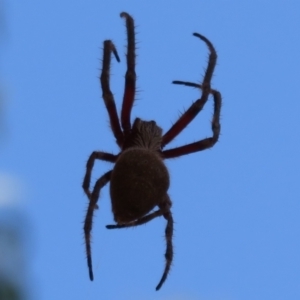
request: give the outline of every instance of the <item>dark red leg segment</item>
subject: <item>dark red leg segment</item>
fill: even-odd
[[[217,57],[216,51],[213,46],[211,42],[205,37],[197,33],[192,34],[205,42],[208,47],[210,51],[209,59],[208,64],[202,84],[201,83],[202,94],[201,98],[194,102],[188,110],[182,114],[182,115],[169,130],[169,131],[164,134],[162,144],[162,148],[175,138],[179,134],[196,116],[202,109],[205,104],[206,103],[211,90],[210,83],[216,63]]]
[[[218,140],[220,132],[220,120],[221,102],[222,102],[221,98],[221,94],[216,90],[212,90],[209,92],[213,95],[214,103],[214,111],[212,121],[212,128],[213,136],[194,143],[188,144],[184,146],[179,147],[163,151],[162,150],[162,155],[165,159],[177,157],[183,155],[189,154],[195,152],[204,150],[213,146]],[[176,81],[175,80],[174,84],[181,84],[198,88],[202,88],[202,86],[198,84],[188,82]]]

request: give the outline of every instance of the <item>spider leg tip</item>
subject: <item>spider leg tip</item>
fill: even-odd
[[[121,16],[119,17],[126,18],[130,17],[128,13],[124,12],[121,12],[120,15]]]
[[[198,33],[194,32],[196,33],[193,33],[193,36],[197,37],[203,40],[206,40],[206,38],[202,35]]]
[[[118,55],[116,57],[117,62],[120,63],[121,60],[120,59]]]
[[[91,281],[95,280],[94,279],[93,273],[90,269],[89,276]]]

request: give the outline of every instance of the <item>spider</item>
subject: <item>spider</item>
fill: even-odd
[[[166,133],[153,121],[146,121],[136,118],[132,125],[130,116],[135,97],[136,87],[135,61],[136,57],[135,48],[135,28],[133,19],[127,12],[123,12],[119,15],[126,20],[127,40],[127,69],[125,77],[125,87],[120,120],[118,116],[113,95],[110,89],[110,70],[111,54],[113,53],[117,61],[120,62],[116,48],[111,40],[104,40],[102,68],[100,80],[102,89],[104,102],[108,113],[113,134],[120,149],[120,153],[116,155],[111,153],[96,151],[92,152],[86,164],[86,171],[82,187],[89,200],[88,206],[84,223],[84,232],[88,267],[90,280],[93,280],[91,249],[91,234],[94,211],[98,208],[97,204],[101,189],[110,181],[110,194],[115,225],[106,225],[108,229],[126,228],[144,224],[162,215],[167,221],[165,232],[166,243],[165,264],[163,274],[155,290],[160,290],[168,275],[173,258],[173,246],[172,242],[173,230],[173,219],[171,209],[172,202],[167,192],[169,187],[169,174],[163,160],[193,153],[213,147],[218,140],[220,132],[221,93],[211,88],[210,84],[217,59],[217,55],[213,45],[206,37],[197,33],[192,34],[206,44],[210,52],[207,67],[201,84],[182,81],[173,81],[174,84],[184,85],[198,88],[203,91],[201,97],[192,104],[180,117]],[[163,150],[197,115],[202,109],[206,103],[210,94],[213,96],[214,106],[212,121],[212,136],[193,143],[167,150]],[[115,163],[113,169],[107,172],[96,181],[94,188],[90,191],[91,174],[96,159]],[[153,211],[155,207],[159,208]]]

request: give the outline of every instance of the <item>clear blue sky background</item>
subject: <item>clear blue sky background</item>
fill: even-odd
[[[29,272],[33,299],[45,300],[62,299],[110,299],[207,300],[300,299],[300,203],[299,122],[300,100],[299,82],[300,74],[300,1],[202,1],[198,0],[172,1],[69,1],[32,1],[6,1],[5,12],[4,44],[1,64],[2,88],[5,92],[5,114],[1,153],[1,173],[16,177],[25,187],[22,197],[25,203],[22,208],[30,223]],[[161,218],[139,228],[115,231],[107,231],[104,225],[113,223],[108,188],[103,189],[93,228],[94,283],[89,282],[84,249],[82,225],[87,204],[81,185],[88,156],[94,150],[119,153],[109,127],[98,80],[103,40],[113,39],[121,57],[120,65],[113,60],[111,83],[119,111],[124,87],[126,39],[124,21],[118,16],[123,10],[131,14],[136,20],[138,46],[137,69],[139,91],[132,116],[155,121],[166,131],[183,110],[199,97],[199,91],[191,88],[171,85],[172,80],[200,81],[207,62],[208,50],[201,41],[192,36],[193,31],[208,37],[216,47],[219,58],[212,86],[222,92],[224,103],[222,113],[222,133],[219,143],[211,150],[167,161],[172,180],[169,193],[173,202],[175,258],[169,278],[159,293],[154,290],[163,271],[165,245],[164,238],[165,220]],[[182,145],[210,135],[211,100],[200,115],[170,146]],[[109,163],[98,162],[93,175],[93,181],[113,167]]]

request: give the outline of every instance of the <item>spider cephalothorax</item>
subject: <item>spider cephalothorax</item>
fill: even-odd
[[[125,141],[123,150],[129,147],[135,147],[144,148],[155,151],[161,151],[162,135],[162,129],[156,125],[156,121],[144,121],[139,118],[136,118],[133,124],[130,135]]]
[[[84,191],[89,199],[89,203],[84,224],[84,231],[88,264],[90,279],[93,280],[91,249],[91,233],[94,210],[98,207],[97,203],[101,190],[110,180],[110,193],[115,224],[105,226],[109,229],[123,228],[141,225],[157,217],[162,216],[167,220],[165,232],[166,240],[166,250],[165,254],[166,262],[163,274],[156,288],[158,291],[168,276],[173,257],[173,247],[172,243],[173,229],[173,217],[170,209],[172,204],[167,192],[169,187],[169,174],[163,160],[189,154],[195,152],[204,150],[211,147],[217,142],[220,132],[219,120],[221,107],[221,96],[219,92],[211,88],[210,83],[216,63],[217,56],[214,47],[208,39],[197,33],[193,34],[206,43],[210,52],[208,64],[202,84],[179,81],[173,81],[174,84],[178,84],[195,87],[202,90],[202,95],[180,117],[165,134],[155,121],[146,121],[136,118],[132,126],[130,119],[131,111],[135,96],[136,85],[135,62],[135,42],[134,21],[130,15],[124,12],[120,16],[126,19],[127,37],[128,42],[127,49],[127,70],[125,78],[125,88],[120,121],[118,116],[113,95],[110,89],[109,78],[111,52],[120,61],[117,51],[113,43],[109,40],[104,41],[102,73],[100,78],[104,101],[109,115],[112,131],[121,150],[119,154],[115,155],[110,153],[95,151],[91,154],[87,162],[83,186]],[[207,101],[210,94],[214,97],[214,111],[212,121],[212,136],[190,144],[166,150],[162,149],[170,142],[191,122],[202,109]],[[103,175],[96,181],[94,188],[90,192],[91,173],[96,159],[115,163],[114,168]],[[159,208],[153,211],[155,207]]]

